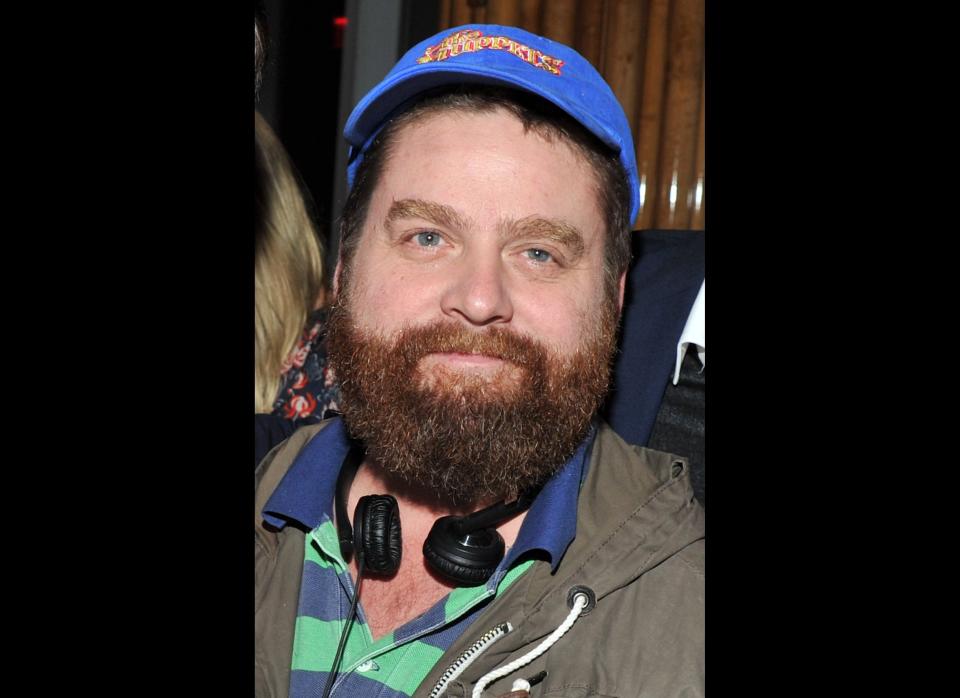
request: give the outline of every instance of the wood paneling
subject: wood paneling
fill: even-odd
[[[641,205],[635,227],[643,230],[652,226],[656,209],[659,166],[660,139],[664,99],[664,87],[666,78],[667,46],[671,1],[667,0],[650,0],[648,7],[646,39],[643,73],[642,95],[634,132],[638,173],[641,184]]]
[[[458,26],[463,24],[467,24],[473,21],[471,17],[471,8],[467,0],[450,0],[450,22],[449,26]]]
[[[542,34],[553,40],[569,45],[574,45],[576,41],[577,0],[546,0],[543,7],[542,16]]]
[[[449,4],[449,10],[441,9],[439,20],[440,29],[471,23],[486,23],[490,21],[487,15],[487,2],[483,0],[447,0]]]
[[[542,21],[543,3],[539,0],[519,0],[519,13],[517,26],[536,34],[545,35],[542,29]],[[546,0],[546,6],[549,7],[551,3],[550,0]]]
[[[646,2],[638,2],[634,0],[608,0],[606,21],[607,25],[604,52],[604,76],[618,98],[630,124],[632,133],[636,134],[636,114],[638,106],[639,91],[643,76],[643,24]]]
[[[688,228],[690,221],[689,195],[693,184],[700,105],[703,52],[703,0],[675,0],[671,18],[668,46],[669,53],[659,169],[658,193],[654,227],[669,228]]]
[[[686,228],[703,229],[705,217],[704,180],[704,115],[703,54],[704,0],[440,0],[440,29],[472,22],[514,25],[575,47],[606,78],[623,106],[633,133],[641,188],[641,205],[635,228]]]
[[[515,26],[519,26],[520,8],[520,4],[515,0],[486,0],[486,23]]]
[[[486,0],[469,0],[468,4],[471,6],[470,17],[470,22],[475,23],[491,23],[488,14],[488,6]]]
[[[606,0],[580,0],[578,4],[577,17],[577,35],[574,48],[595,66],[599,72],[603,73],[603,50],[605,22]]]
[[[701,230],[705,229],[705,201],[704,197],[705,167],[705,82],[701,80],[700,110],[698,124],[698,132],[693,187],[693,202],[690,226],[691,229]]]

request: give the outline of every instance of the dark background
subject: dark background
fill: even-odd
[[[269,44],[258,109],[283,143],[313,200],[315,215],[325,235],[330,214],[336,145],[339,138],[337,127],[345,16],[343,0],[315,2],[268,0],[263,4],[267,15]]]
[[[336,223],[345,195],[345,148],[342,135],[343,125],[359,97],[383,77],[395,61],[412,46],[438,31],[439,11],[437,2],[417,0],[383,3],[355,0],[331,0],[327,2],[306,2],[302,0],[264,0],[263,5],[268,21],[269,45],[259,103],[256,107],[279,136],[307,189],[327,254],[325,259],[331,270],[336,260]],[[389,9],[393,14],[379,22],[377,12]]]
[[[7,92],[22,123],[8,132],[13,145],[29,145],[29,161],[8,167],[37,200],[10,195],[5,254],[7,408],[15,414],[5,430],[6,604],[14,645],[37,663],[10,662],[30,692],[52,692],[56,683],[106,694],[251,695],[253,660],[252,486],[250,468],[253,303],[251,57],[253,27],[248,6],[200,4],[154,12],[62,8],[28,20],[12,17],[7,32],[30,40],[13,51]],[[746,694],[822,692],[825,671],[837,687],[888,676],[886,668],[850,666],[860,627],[900,649],[908,635],[891,630],[885,604],[868,602],[869,590],[892,569],[900,580],[908,566],[890,564],[912,550],[886,534],[892,517],[856,510],[858,501],[893,502],[868,488],[885,477],[900,485],[921,460],[864,451],[894,445],[901,430],[878,418],[870,435],[857,434],[854,417],[875,416],[868,404],[885,388],[886,374],[868,361],[876,334],[857,331],[872,286],[855,277],[859,269],[900,270],[873,257],[876,222],[861,220],[872,193],[857,178],[869,169],[894,176],[853,142],[857,134],[882,156],[887,150],[868,128],[887,103],[849,125],[850,85],[874,70],[865,59],[844,63],[830,42],[849,44],[866,33],[860,17],[843,25],[836,9],[804,18],[792,8],[707,2],[708,173],[711,364],[708,449],[712,465],[708,651],[711,688]],[[864,560],[872,540],[888,549],[887,559]]]

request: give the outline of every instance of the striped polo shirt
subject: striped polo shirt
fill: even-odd
[[[527,513],[516,540],[491,578],[484,585],[456,588],[429,610],[374,642],[369,629],[361,600],[357,607],[357,618],[351,628],[332,695],[390,698],[410,697],[447,649],[470,626],[483,608],[533,564],[531,559],[514,565],[523,554],[536,550],[545,552],[554,570],[575,535],[577,500],[596,429],[592,430],[569,461],[545,484]],[[319,696],[325,686],[354,592],[354,581],[340,550],[333,512],[337,476],[350,447],[343,421],[338,417],[306,444],[262,510],[265,521],[279,528],[292,522],[306,530],[304,563],[291,666],[290,697]],[[478,638],[492,628],[476,628],[472,631]]]

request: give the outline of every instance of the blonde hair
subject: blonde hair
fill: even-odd
[[[324,282],[322,245],[293,168],[282,145],[261,115],[255,111],[256,170],[255,204],[255,412],[271,412],[279,389],[284,362],[295,347],[311,312],[323,298]]]

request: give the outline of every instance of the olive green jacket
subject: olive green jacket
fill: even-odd
[[[601,425],[592,449],[590,465],[579,496],[576,535],[553,574],[549,563],[538,561],[480,613],[473,625],[449,648],[414,695],[426,697],[446,669],[485,632],[506,621],[514,630],[488,648],[449,687],[445,695],[458,698],[469,695],[480,676],[527,653],[561,624],[568,613],[567,596],[572,586],[587,586],[594,592],[597,601],[552,648],[529,664],[488,686],[483,696],[500,696],[509,692],[513,681],[547,671],[546,677],[532,687],[530,696],[642,696],[646,697],[701,696],[704,692],[704,511],[695,500],[684,459],[627,444],[606,425]],[[259,512],[303,446],[324,424],[301,428],[268,455],[258,468],[255,515],[256,585],[256,695],[263,697],[288,695],[293,637],[303,562],[304,532],[290,525],[278,533],[267,529]]]

